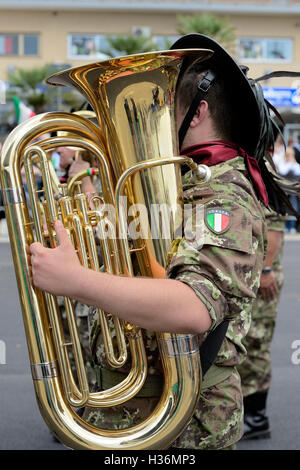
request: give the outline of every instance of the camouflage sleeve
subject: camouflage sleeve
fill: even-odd
[[[168,277],[181,281],[190,286],[209,310],[212,320],[211,330],[220,323],[229,312],[229,298],[233,296],[237,298],[237,302],[242,299],[255,297],[259,282],[256,264],[256,252],[259,242],[253,234],[253,225],[255,221],[252,215],[233,200],[220,199],[209,202],[203,209],[202,216],[201,231],[197,228],[197,243],[185,235],[176,246],[176,251],[173,256],[167,270]],[[196,203],[187,219],[188,233],[190,233],[195,213]]]
[[[267,226],[268,230],[273,231],[278,231],[283,232],[284,230],[285,222],[286,220],[286,216],[281,215],[270,209],[265,209],[265,214]]]

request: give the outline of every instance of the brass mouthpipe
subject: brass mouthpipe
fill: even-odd
[[[165,157],[154,159],[150,159],[133,165],[125,170],[117,181],[115,193],[115,203],[117,218],[117,225],[121,234],[125,234],[127,231],[127,216],[122,205],[121,197],[125,194],[125,187],[128,181],[138,173],[144,170],[160,166],[185,163],[190,166],[191,169],[195,171],[197,166],[190,157],[183,156],[174,156],[170,157]],[[127,273],[130,277],[134,275],[132,268],[130,250],[127,237],[121,236],[120,239],[123,260],[125,261]]]
[[[82,180],[83,177],[90,176],[91,171],[93,174],[94,175],[99,175],[99,169],[97,168],[89,168],[86,170],[84,170],[75,175],[75,176],[68,181],[68,191],[71,196],[73,196],[74,195],[75,187],[76,182]]]

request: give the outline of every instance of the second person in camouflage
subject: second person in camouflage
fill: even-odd
[[[243,342],[247,350],[247,357],[238,369],[241,377],[244,400],[244,432],[243,439],[265,437],[270,437],[269,420],[266,413],[267,401],[271,380],[271,345],[275,328],[278,304],[283,283],[283,272],[282,263],[284,236],[285,217],[281,216],[270,210],[265,210],[268,234],[268,247],[258,293],[252,308],[250,329]]]

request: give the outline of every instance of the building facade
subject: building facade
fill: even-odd
[[[47,63],[54,63],[59,67],[74,66],[100,60],[104,57],[103,52],[106,47],[106,36],[123,33],[147,34],[153,36],[157,43],[157,48],[161,49],[166,37],[172,40],[179,36],[177,15],[211,13],[228,19],[231,25],[235,27],[236,37],[236,46],[235,55],[238,60],[249,67],[249,76],[257,77],[274,70],[300,71],[300,0],[214,0],[90,0],[0,0],[0,81],[7,81],[7,73],[15,68],[27,68],[41,66]],[[263,84],[272,99],[279,100],[279,107],[292,109],[290,120],[298,121],[298,90],[300,83],[300,79],[286,78],[274,78]]]

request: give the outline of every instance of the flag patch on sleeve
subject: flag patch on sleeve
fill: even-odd
[[[220,208],[215,208],[217,209],[209,209],[206,211],[205,222],[208,228],[213,232],[217,234],[225,233],[229,228],[230,224],[230,213],[227,211]]]

